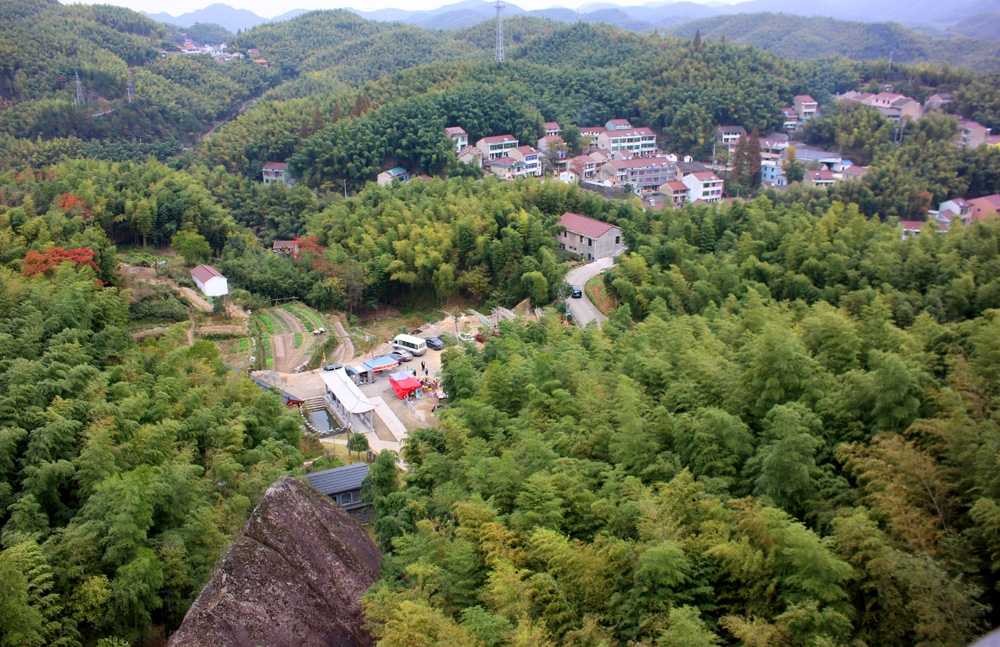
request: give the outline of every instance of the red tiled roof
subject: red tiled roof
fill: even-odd
[[[688,188],[683,182],[675,180],[667,182],[664,185],[672,191],[677,192],[687,192]]]
[[[467,136],[467,132],[463,128],[455,126],[457,127],[446,127],[445,131],[449,136],[453,137],[465,135]]]
[[[608,223],[570,212],[565,212],[561,218],[558,224],[564,226],[568,231],[592,238],[598,238],[615,227]]]
[[[555,122],[544,122],[544,128],[547,130],[560,129],[559,123]]]
[[[203,283],[207,283],[211,278],[220,277],[224,278],[222,274],[218,272],[215,268],[205,265],[199,265],[192,269],[190,273],[192,277]]]
[[[580,134],[583,135],[598,134],[607,132],[606,128],[602,126],[588,126],[586,127],[580,127],[579,130]]]
[[[530,155],[534,154],[538,155],[539,151],[532,147],[527,145],[523,145],[515,148],[514,150],[523,155]]]
[[[264,165],[263,170],[280,170],[282,171],[287,169],[289,163],[279,162],[269,162]]]
[[[855,165],[850,166],[843,170],[844,175],[852,175],[859,176],[863,175],[868,171],[868,167]]]
[[[832,172],[826,169],[821,169],[819,170],[812,170],[806,171],[811,177],[814,180],[833,180],[835,179]]]
[[[694,177],[700,182],[704,183],[707,182],[717,182],[721,181],[714,173],[709,171],[703,172],[697,172],[690,174]]]
[[[485,137],[480,140],[488,144],[502,143],[509,142],[518,142],[512,135],[508,134],[503,135],[491,136]]]
[[[511,167],[520,162],[517,160],[508,156],[504,156],[499,158],[498,158],[491,161],[491,165],[505,167]]]
[[[809,95],[795,95],[794,99],[804,103],[816,103],[815,99]]]
[[[293,240],[274,240],[272,249],[293,249],[298,247],[297,241]]]
[[[1000,135],[990,135],[987,139],[987,144],[990,146],[1000,146]]]

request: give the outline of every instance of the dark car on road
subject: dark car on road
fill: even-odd
[[[582,288],[576,284],[571,286],[572,292],[571,294],[572,298],[582,298],[583,294]]]
[[[430,348],[434,350],[439,350],[443,349],[444,344],[442,340],[438,337],[431,337],[427,338],[423,338],[429,349]]]

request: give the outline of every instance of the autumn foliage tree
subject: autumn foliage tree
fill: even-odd
[[[98,266],[93,260],[95,252],[88,248],[78,248],[67,250],[61,247],[52,247],[44,252],[32,250],[28,252],[22,262],[22,274],[30,278],[45,274],[65,263],[71,263],[78,266],[87,265],[98,271]]]

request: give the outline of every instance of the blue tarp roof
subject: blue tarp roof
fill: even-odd
[[[400,363],[396,358],[388,355],[383,355],[364,362],[364,366],[377,371],[396,366]]]

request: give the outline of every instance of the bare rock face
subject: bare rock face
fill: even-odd
[[[269,488],[246,524],[243,533],[224,555],[216,572],[193,604],[178,631],[171,636],[167,647],[370,647],[373,641],[364,627],[359,599],[378,578],[381,553],[359,524],[328,498],[302,481],[283,476]]]

